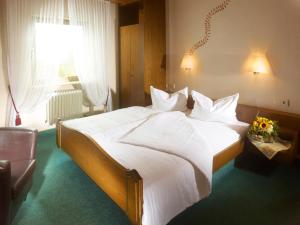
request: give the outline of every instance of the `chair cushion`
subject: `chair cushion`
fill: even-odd
[[[20,160],[16,161],[11,161],[11,179],[12,193],[12,197],[13,199],[17,198],[19,194],[26,185],[32,178],[35,167],[35,160]]]

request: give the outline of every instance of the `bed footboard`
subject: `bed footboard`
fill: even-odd
[[[83,171],[117,204],[120,208],[124,210],[133,225],[142,225],[143,187],[143,180],[136,170],[129,170],[125,168],[104,151],[92,138],[77,131],[66,127],[59,120],[56,125],[56,136],[57,146],[64,150]]]

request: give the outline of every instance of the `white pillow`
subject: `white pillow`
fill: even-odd
[[[159,111],[183,111],[187,110],[187,108],[188,88],[187,87],[183,89],[172,94],[168,94],[167,92],[157,89],[152,86],[150,88],[151,92],[152,108]]]
[[[236,109],[239,97],[238,93],[234,95],[222,98],[215,101],[214,101],[200,93],[192,90],[192,92],[191,92],[194,102],[194,107],[192,111],[190,116],[197,119],[205,121],[209,121],[228,122],[228,123],[237,121],[236,114]]]

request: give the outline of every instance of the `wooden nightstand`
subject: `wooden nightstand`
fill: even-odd
[[[254,144],[253,145],[247,137],[245,141],[244,151],[236,158],[235,162],[235,166],[238,168],[247,170],[263,175],[269,175],[274,168],[279,164],[290,164],[294,162],[296,158],[298,149],[298,131],[285,128],[281,128],[279,133],[279,137],[285,140],[291,141],[291,148],[287,150],[280,152],[275,155],[273,159],[269,160],[262,152],[258,150]]]
[[[282,127],[279,131],[279,137],[285,140],[287,140],[291,142],[291,147],[289,150],[280,152],[274,157],[274,160],[280,163],[290,163],[294,162],[297,156],[298,153],[299,155],[299,131],[286,128]]]

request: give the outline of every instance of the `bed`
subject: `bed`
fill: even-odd
[[[166,223],[185,208],[196,202],[195,198],[189,197],[190,193],[186,193],[180,203],[176,202],[168,204],[173,205],[169,211],[173,212],[161,212],[161,208],[154,208],[158,205],[167,202],[163,197],[165,193],[168,193],[169,199],[173,199],[176,194],[176,188],[181,188],[179,183],[179,177],[184,177],[191,176],[192,167],[190,163],[180,157],[157,151],[151,151],[146,147],[142,147],[115,142],[118,136],[116,131],[109,141],[103,141],[103,133],[108,134],[112,126],[117,128],[122,127],[122,132],[127,129],[126,127],[129,122],[133,123],[154,113],[151,109],[143,107],[132,107],[105,114],[63,122],[57,121],[57,145],[65,151],[78,165],[102,190],[108,194],[111,198],[127,215],[133,225],[148,224],[158,224],[157,221],[161,224]],[[222,138],[224,133],[231,133],[228,141],[211,141],[214,143],[212,147],[213,151],[212,167],[213,173],[240,154],[244,143],[243,138],[247,129],[247,124],[244,123],[236,124],[224,127],[217,123],[211,123],[201,126],[203,131],[208,130],[208,126],[214,130],[214,127],[220,127],[221,131],[212,133],[213,135]],[[149,197],[154,193],[154,189],[160,193],[158,186],[152,185],[152,180],[173,184],[173,188],[160,194],[162,201],[151,203]],[[156,210],[154,214],[160,214],[161,218],[157,218],[156,222],[147,211]],[[203,132],[209,140],[211,132]],[[141,159],[150,163],[139,164]],[[182,201],[186,201],[185,205],[181,205],[176,208]],[[158,178],[158,174],[164,179]],[[190,180],[186,180],[187,185]],[[225,132],[230,130],[234,132]],[[192,182],[189,187],[193,186]],[[185,191],[180,189],[179,192]]]

